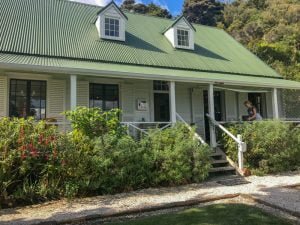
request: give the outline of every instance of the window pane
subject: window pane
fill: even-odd
[[[46,116],[46,81],[16,80],[11,80],[10,93],[10,106],[9,108],[10,112],[10,116],[19,117],[25,117],[32,116],[36,119],[44,119]]]
[[[186,30],[177,30],[177,34],[178,44],[179,46],[183,46],[188,47],[189,45],[189,32]]]
[[[119,25],[120,23],[118,19],[106,18],[105,21],[105,35],[108,36],[115,37],[119,37],[119,28],[120,30]]]
[[[101,84],[90,84],[90,107],[98,107],[103,109],[104,110],[108,110],[119,107],[119,94],[118,87],[117,85]]]

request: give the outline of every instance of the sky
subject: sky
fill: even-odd
[[[173,15],[177,15],[181,14],[182,4],[183,6],[183,0],[136,0],[137,3],[142,3],[147,4],[152,2],[156,4],[162,6],[160,7],[165,8],[169,10]],[[104,6],[112,0],[70,0],[73,1],[80,2],[97,5],[102,6]],[[115,0],[116,3],[121,4],[122,0]]]
[[[183,3],[184,0],[136,0],[136,3],[141,3],[148,4],[152,2],[170,11],[173,16],[176,16],[181,14]],[[112,1],[110,0],[69,0],[72,1],[81,2],[95,5],[104,6],[110,2]],[[118,4],[121,4],[123,0],[116,0],[114,1]],[[225,2],[231,1],[232,0],[219,0]]]

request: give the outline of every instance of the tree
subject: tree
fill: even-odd
[[[168,10],[166,9],[164,9],[157,5],[153,3],[151,3],[148,5],[147,5],[140,3],[136,4],[135,0],[126,0],[122,3],[121,7],[122,9],[137,13],[144,14],[161,17],[166,18],[172,18],[172,16]]]
[[[223,16],[222,12],[224,8],[224,4],[219,2],[217,2],[214,0],[185,0],[184,5],[183,13],[184,15],[190,22],[197,23],[205,25],[216,26],[218,22],[222,21]]]
[[[299,0],[238,0],[230,4],[225,6],[223,26],[234,38],[246,46],[251,51],[285,77],[289,79],[300,80],[300,35],[299,31],[300,23],[300,9]]]
[[[129,11],[133,10],[135,4],[135,0],[124,0],[121,6],[121,8]]]

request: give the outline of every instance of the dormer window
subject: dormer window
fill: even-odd
[[[95,23],[99,34],[100,39],[106,39],[120,41],[125,41],[126,25],[126,23],[128,19],[127,17],[116,4],[112,0],[112,2],[98,12],[98,17]]]
[[[191,23],[189,23],[183,15],[176,20],[168,27],[167,27],[163,33],[170,42],[174,48],[181,49],[195,50],[194,49],[194,34],[196,30]]]
[[[120,23],[119,19],[109,18],[105,18],[105,36],[115,37],[119,37],[120,35]]]
[[[177,36],[178,46],[187,47],[189,47],[189,32],[188,30],[178,29],[177,30]]]

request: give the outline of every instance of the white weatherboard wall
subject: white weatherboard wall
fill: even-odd
[[[8,81],[7,77],[3,75],[2,77],[0,74],[0,117],[4,117],[7,116],[7,111],[8,111],[7,107],[8,91]]]
[[[77,106],[80,106],[89,107],[89,81],[82,80],[78,80],[77,83]]]
[[[47,82],[47,100],[48,98],[47,105],[47,117],[50,118],[56,118],[58,122],[62,122],[64,120],[64,116],[62,114],[66,109],[66,103],[65,99],[66,93],[66,82],[65,80],[53,79],[49,79]]]
[[[192,97],[192,106],[191,104],[192,112],[192,120],[191,122],[195,124],[197,128],[197,131],[204,139],[205,135],[205,124],[204,105],[204,101],[203,92],[204,90],[200,88],[193,88],[192,91],[191,95]]]
[[[227,121],[235,121],[239,119],[238,116],[237,95],[237,93],[235,92],[229,91],[225,91],[225,104],[226,116],[225,116]]]
[[[190,124],[192,122],[191,119],[191,107],[191,87],[185,84],[181,83],[176,83],[176,110],[179,115],[188,123]]]
[[[153,106],[152,108],[153,96],[153,82],[151,81],[134,81],[133,85],[134,87],[134,101],[130,103],[128,100],[128,104],[133,105],[134,111],[134,121],[138,122],[143,121],[150,122],[154,121],[154,115],[153,117],[152,112]],[[145,111],[141,111],[137,110],[137,101],[138,99],[142,99],[147,101],[148,103],[148,109]]]
[[[134,121],[134,111],[135,113],[134,104],[134,97],[135,99],[134,92],[134,84],[125,82],[126,83],[121,84],[120,89],[121,100],[122,116],[122,121],[128,122],[133,121]]]

